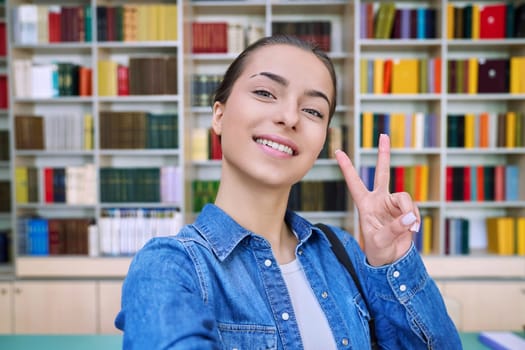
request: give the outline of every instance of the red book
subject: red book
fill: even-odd
[[[7,109],[9,104],[8,103],[8,77],[5,75],[0,75],[0,108],[5,109]]]
[[[404,192],[405,190],[404,178],[405,168],[404,166],[398,166],[394,168],[394,174],[395,179],[394,186],[394,192]]]
[[[0,56],[6,56],[7,50],[7,44],[6,27],[6,23],[4,22],[0,22]]]
[[[82,66],[80,67],[79,68],[79,96],[91,96],[92,94],[92,69],[87,67]]]
[[[59,7],[50,7],[48,14],[48,28],[49,42],[52,43],[56,42],[60,42],[61,30],[60,31],[61,21],[61,11]]]
[[[463,168],[464,174],[463,181],[464,179],[463,186],[463,200],[466,201],[471,201],[471,176],[470,167],[466,166],[464,167]]]
[[[222,158],[222,150],[220,141],[220,137],[210,128],[210,136],[211,154],[210,152],[211,157],[209,157],[213,160],[221,160]]]
[[[53,181],[54,177],[54,173],[53,168],[44,168],[44,189],[45,203],[53,203],[54,201],[54,183]]]
[[[117,67],[117,92],[118,96],[125,96],[129,95],[129,67],[119,64]]]
[[[453,199],[453,167],[449,166],[447,166],[446,169],[446,201],[452,201]]]
[[[490,5],[487,5],[480,8],[480,39],[502,39],[505,37],[506,19],[506,4],[494,4]]]

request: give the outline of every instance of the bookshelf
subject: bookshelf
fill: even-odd
[[[469,4],[488,5],[499,1],[396,1],[397,8],[435,8],[433,37],[393,39],[361,36],[363,18],[362,6],[369,3],[375,13],[384,1],[297,1],[248,0],[244,1],[159,1],[162,5],[177,4],[176,37],[148,37],[147,33],[101,32],[114,8],[125,7],[126,1],[79,0],[75,4],[92,10],[84,32],[92,40],[37,38],[32,42],[10,38],[7,59],[0,62],[10,75],[16,75],[14,67],[25,59],[41,68],[39,82],[50,77],[44,72],[57,61],[75,64],[88,69],[81,80],[87,83],[75,93],[47,89],[28,92],[20,86],[10,86],[10,108],[0,112],[0,128],[13,134],[18,116],[43,116],[48,127],[54,122],[55,128],[42,129],[44,147],[19,146],[11,136],[10,160],[0,164],[0,177],[15,179],[18,167],[36,168],[37,190],[30,199],[20,202],[12,195],[12,212],[0,217],[0,224],[13,228],[11,249],[15,254],[7,270],[1,287],[11,302],[5,314],[14,313],[7,325],[0,323],[0,332],[115,332],[110,314],[118,311],[121,284],[133,254],[148,236],[132,230],[133,240],[124,242],[118,239],[118,231],[105,230],[119,221],[122,228],[140,221],[149,235],[176,230],[183,222],[191,222],[203,201],[212,200],[220,174],[220,160],[210,158],[207,145],[211,123],[210,91],[227,66],[248,42],[283,29],[276,23],[291,23],[294,30],[307,30],[298,23],[312,21],[330,25],[329,54],[334,61],[339,78],[338,107],[331,125],[338,132],[346,131],[346,148],[358,169],[375,164],[377,149],[362,145],[363,112],[387,114],[393,112],[435,114],[432,143],[426,146],[392,148],[392,166],[405,168],[422,164],[428,167],[428,185],[418,204],[432,231],[429,251],[424,254],[425,263],[447,298],[467,312],[460,325],[463,330],[502,328],[489,317],[472,320],[476,302],[487,304],[486,295],[493,295],[491,306],[515,313],[516,304],[525,313],[525,260],[522,256],[490,254],[486,251],[484,219],[489,216],[525,217],[525,187],[520,185],[516,200],[447,201],[447,166],[515,164],[520,174],[525,172],[525,147],[447,147],[448,116],[471,113],[515,111],[525,113],[525,93],[448,93],[448,61],[470,58],[506,58],[525,55],[525,38],[483,39],[449,38],[446,30],[450,5],[463,7]],[[38,216],[49,219],[84,219],[84,226],[97,222],[97,230],[88,230],[97,249],[90,250],[88,238],[80,253],[41,255],[27,253],[27,245],[21,250],[19,219],[28,216]],[[376,93],[362,85],[361,61],[414,58],[427,62],[440,57],[442,69],[426,92],[404,93]],[[83,296],[98,311],[94,314],[86,310],[79,325],[47,324],[46,328],[31,328],[35,323],[47,323],[25,307],[28,297],[46,296],[44,315],[54,308],[62,310],[59,296],[72,292]],[[75,168],[85,175],[93,172],[90,195],[80,194],[69,201],[55,200],[46,190],[46,169]],[[170,73],[170,87],[149,86],[146,92],[131,82],[130,66],[148,66],[136,59],[172,57],[169,66],[176,67],[176,77]],[[134,197],[128,189],[147,185],[133,182],[132,168],[153,170],[152,180],[160,180],[160,168],[175,172],[177,181],[170,183],[177,197]],[[472,245],[470,255],[448,254],[445,244],[448,221],[450,217],[471,219]],[[298,210],[311,221],[343,226],[358,237],[357,213],[349,197],[344,210]],[[192,29],[204,33],[208,30],[193,23],[225,23],[230,45],[208,50],[192,37]],[[342,177],[334,158],[322,157],[303,182],[340,181]],[[154,125],[152,120],[172,121],[176,114],[176,123],[161,124],[178,140],[167,139],[165,145],[148,143],[153,138],[143,131],[137,133],[133,126]],[[108,186],[122,175],[132,186]],[[472,292],[472,280],[483,282],[479,295]],[[518,317],[504,327],[520,327],[525,321]],[[125,76],[127,66],[128,85],[119,86],[119,72]],[[513,302],[502,303],[497,294],[514,296]],[[14,12],[8,12],[8,29],[15,24]],[[9,8],[29,3],[25,1],[7,1]],[[73,119],[71,129],[64,129],[65,121]],[[246,40],[238,40],[240,30],[246,33]],[[31,4],[50,5],[49,1],[36,1]],[[12,180],[11,191],[16,194],[16,183]],[[225,27],[211,27],[216,34]],[[50,141],[69,141],[68,146]],[[122,41],[126,34],[135,38]],[[150,2],[132,1],[138,5]],[[68,137],[75,130],[77,137]],[[161,133],[154,140],[164,139]]]

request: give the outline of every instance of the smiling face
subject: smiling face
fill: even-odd
[[[250,182],[275,186],[290,186],[301,179],[313,165],[323,147],[326,135],[334,92],[333,83],[330,73],[324,63],[313,53],[301,48],[284,44],[275,44],[258,48],[247,57],[244,68],[233,85],[226,102],[215,102],[214,106],[213,125],[214,131],[221,136],[223,159],[223,178],[229,174],[238,181],[255,180]]]

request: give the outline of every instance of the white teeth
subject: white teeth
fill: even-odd
[[[289,147],[285,145],[280,144],[273,141],[268,140],[264,139],[257,139],[256,142],[267,146],[277,150],[281,152],[286,153],[290,155],[293,155],[293,150]]]

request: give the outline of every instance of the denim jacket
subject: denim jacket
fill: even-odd
[[[303,348],[291,301],[278,264],[266,239],[245,229],[215,205],[207,204],[193,224],[184,227],[177,236],[152,238],[134,257],[123,286],[122,307],[115,321],[116,327],[124,331],[124,349],[235,349],[242,350],[277,349],[298,350]],[[321,230],[293,212],[287,212],[285,219],[298,237],[296,255],[327,319],[339,349],[370,350],[368,323],[370,312],[375,316],[378,341],[382,349],[461,349],[460,338],[447,312],[441,296],[434,282],[429,276],[419,255],[413,246],[399,261],[380,267],[371,267],[355,239],[343,230],[332,227],[343,243],[355,266],[371,309],[367,310],[350,276],[331,251],[329,241]]]

